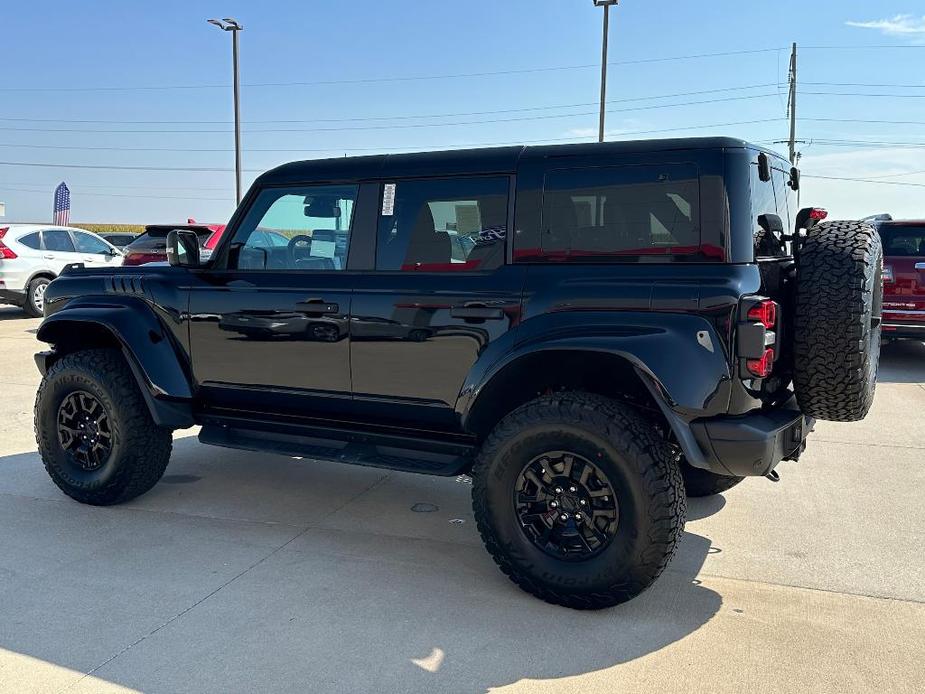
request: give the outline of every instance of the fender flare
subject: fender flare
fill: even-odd
[[[727,409],[731,391],[731,378],[727,356],[715,328],[703,317],[688,314],[634,313],[560,312],[553,317],[541,316],[520,325],[517,336],[492,343],[479,358],[460,392],[456,410],[463,429],[468,430],[474,414],[484,401],[479,401],[495,379],[499,379],[522,358],[548,351],[581,351],[619,357],[631,366],[662,412],[690,463],[696,467],[710,468],[688,425],[693,419],[721,414]],[[690,378],[691,371],[697,373],[697,378]]]
[[[80,348],[82,341],[81,332],[88,333],[87,328],[91,325],[104,330],[117,341],[136,379],[154,420],[158,425],[173,429],[189,427],[194,424],[192,413],[192,393],[188,371],[177,356],[177,347],[157,316],[145,302],[131,297],[120,297],[119,303],[72,303],[44,319],[36,334],[38,340],[54,345],[67,344],[66,352],[57,349],[36,355],[36,362],[43,374],[63,354]]]

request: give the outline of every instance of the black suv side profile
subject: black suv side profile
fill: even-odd
[[[873,398],[879,352],[882,254],[878,235],[863,222],[820,222],[825,212],[794,205],[800,173],[773,152],[727,137],[402,154],[288,163],[264,174],[251,187],[210,260],[201,262],[196,235],[179,229],[168,237],[169,266],[105,270],[71,267],[48,288],[39,339],[53,346],[35,357],[44,379],[37,395],[34,427],[47,473],[66,494],[83,503],[108,505],[132,499],[154,487],[168,465],[173,430],[201,424],[200,440],[207,444],[440,475],[472,474],[474,516],[487,548],[500,568],[521,587],[547,601],[576,608],[601,608],[631,599],[655,581],[674,553],[684,526],[686,495],[719,494],[749,476],[775,476],[778,462],[798,459],[816,419],[848,421],[864,418]]]

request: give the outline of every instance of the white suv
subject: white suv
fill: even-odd
[[[114,267],[122,265],[123,257],[118,249],[95,234],[75,228],[39,225],[14,224],[0,227],[0,303],[11,303],[21,307],[30,315],[38,317],[43,314],[44,294],[48,285],[68,264],[81,263],[89,267]]]

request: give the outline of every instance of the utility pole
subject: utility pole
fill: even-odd
[[[593,0],[594,5],[603,7],[603,25],[602,48],[601,77],[600,100],[599,137],[599,142],[603,142],[605,135],[605,110],[606,96],[607,66],[609,27],[609,10],[612,5],[617,5],[620,0]]]
[[[211,18],[207,21],[225,31],[232,32],[233,82],[234,124],[235,156],[235,177],[236,203],[240,204],[242,196],[242,163],[240,129],[240,92],[238,58],[238,33],[244,27],[233,18],[225,18],[221,20]]]
[[[797,164],[796,141],[796,120],[797,98],[797,44],[794,42],[792,46],[789,75],[789,92],[788,107],[790,119],[789,154],[791,163],[795,166]]]

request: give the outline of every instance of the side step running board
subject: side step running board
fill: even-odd
[[[457,446],[447,447],[435,442],[434,448],[451,448],[452,452],[439,451],[381,445],[375,443],[339,440],[292,433],[237,428],[216,424],[204,424],[198,437],[202,443],[230,448],[272,453],[295,457],[300,457],[441,476],[453,476],[463,473],[471,464],[475,449]]]

